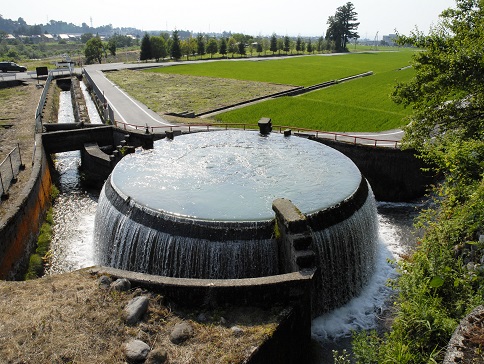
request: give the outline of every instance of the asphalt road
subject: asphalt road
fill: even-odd
[[[108,70],[116,70],[126,68],[133,68],[133,65],[115,64],[110,64],[104,65],[89,65],[84,67],[84,71],[89,74],[93,81],[103,93],[108,103],[114,111],[115,116],[115,120],[128,124],[135,125],[143,127],[147,126],[152,127],[167,126],[172,125],[156,113],[140,102],[132,98],[104,76],[103,71]]]

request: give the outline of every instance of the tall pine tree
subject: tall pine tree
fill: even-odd
[[[226,56],[227,52],[227,43],[225,38],[223,36],[220,42],[219,53],[224,57]]]
[[[141,61],[145,61],[152,58],[152,52],[150,36],[146,32],[142,39],[141,43],[140,58]]]
[[[270,51],[274,52],[273,53],[277,52],[278,49],[277,38],[275,33],[273,33],[271,37],[270,44]]]
[[[182,53],[181,49],[180,40],[178,33],[178,30],[174,30],[172,34],[172,42],[171,46],[170,55],[173,59],[178,60],[182,57]]]
[[[346,46],[350,39],[360,37],[356,31],[360,23],[356,22],[357,18],[357,14],[355,11],[354,6],[351,2],[347,2],[346,4],[338,8],[334,16],[330,16],[327,21],[328,27],[326,35],[326,40],[334,42],[336,52],[337,51],[348,51]]]

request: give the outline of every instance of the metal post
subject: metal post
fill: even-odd
[[[1,175],[1,171],[0,174],[0,181],[2,189],[2,198],[4,194],[5,196],[5,189],[3,183],[3,179]]]
[[[12,174],[12,180],[16,179],[15,178],[15,174],[14,173],[12,161],[11,156],[12,152],[10,152],[9,154],[9,158]]]
[[[22,163],[21,152],[21,151],[19,143],[17,143],[17,147],[19,152],[20,166],[19,165],[20,170],[24,170],[25,168],[25,164]]]

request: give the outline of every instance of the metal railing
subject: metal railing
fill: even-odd
[[[69,63],[67,67],[59,67],[59,64],[57,68],[49,71],[49,74],[53,73],[51,74],[63,75],[66,73],[72,75],[74,71],[73,65]]]
[[[8,81],[10,79],[16,80],[17,78],[17,77],[16,73],[12,73],[8,74],[9,73],[3,74],[4,73],[0,74],[0,80],[3,81]]]
[[[0,164],[0,188],[1,196],[2,200],[8,198],[8,190],[12,184],[16,182],[18,174],[21,170],[25,169],[25,165],[23,163],[19,143],[6,157]]]
[[[86,72],[83,68],[82,73],[86,78],[87,78],[88,82],[96,96],[100,101],[100,102],[105,103],[106,101],[104,94],[98,87],[95,83],[90,76],[88,72]]]
[[[272,126],[274,132],[282,133],[289,128],[293,133],[309,135],[318,138],[330,139],[336,141],[346,142],[361,145],[368,145],[378,147],[390,147],[396,149],[400,147],[400,142],[396,140],[381,139],[335,132],[328,132],[319,130],[288,126],[276,126]],[[124,130],[132,129],[137,130],[141,130],[147,133],[152,133],[179,130],[184,130],[189,132],[219,130],[223,129],[227,130],[230,129],[259,130],[257,125],[241,123],[199,124],[182,124],[162,126],[143,126],[121,122],[115,120],[112,125]]]
[[[101,117],[104,123],[110,122],[114,122],[115,118],[114,115],[114,111],[108,103],[106,98],[104,94],[95,83],[87,72],[83,68],[82,72],[91,88],[96,98],[95,102],[98,108]]]

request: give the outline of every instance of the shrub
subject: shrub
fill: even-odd
[[[29,266],[26,274],[25,275],[25,280],[35,279],[41,277],[43,274],[44,270],[42,257],[40,255],[36,254],[32,254],[30,257],[29,262]]]
[[[52,208],[50,208],[46,215],[45,222],[42,224],[37,241],[37,245],[35,253],[30,256],[29,262],[29,266],[25,275],[25,280],[39,278],[44,274],[44,262],[49,252],[50,245],[52,238],[52,229],[53,221]]]
[[[394,284],[400,295],[395,304],[397,313],[390,332],[380,337],[374,333],[364,333],[355,335],[353,343],[354,354],[358,363],[419,363],[440,361],[443,357],[444,350],[460,320],[482,302],[484,291],[484,265],[481,261],[484,251],[484,243],[478,241],[478,235],[483,233],[484,211],[484,179],[470,180],[464,182],[447,181],[435,189],[436,195],[434,207],[422,213],[419,219],[419,226],[425,229],[425,235],[419,242],[417,249],[410,258],[399,263],[400,276]]]

